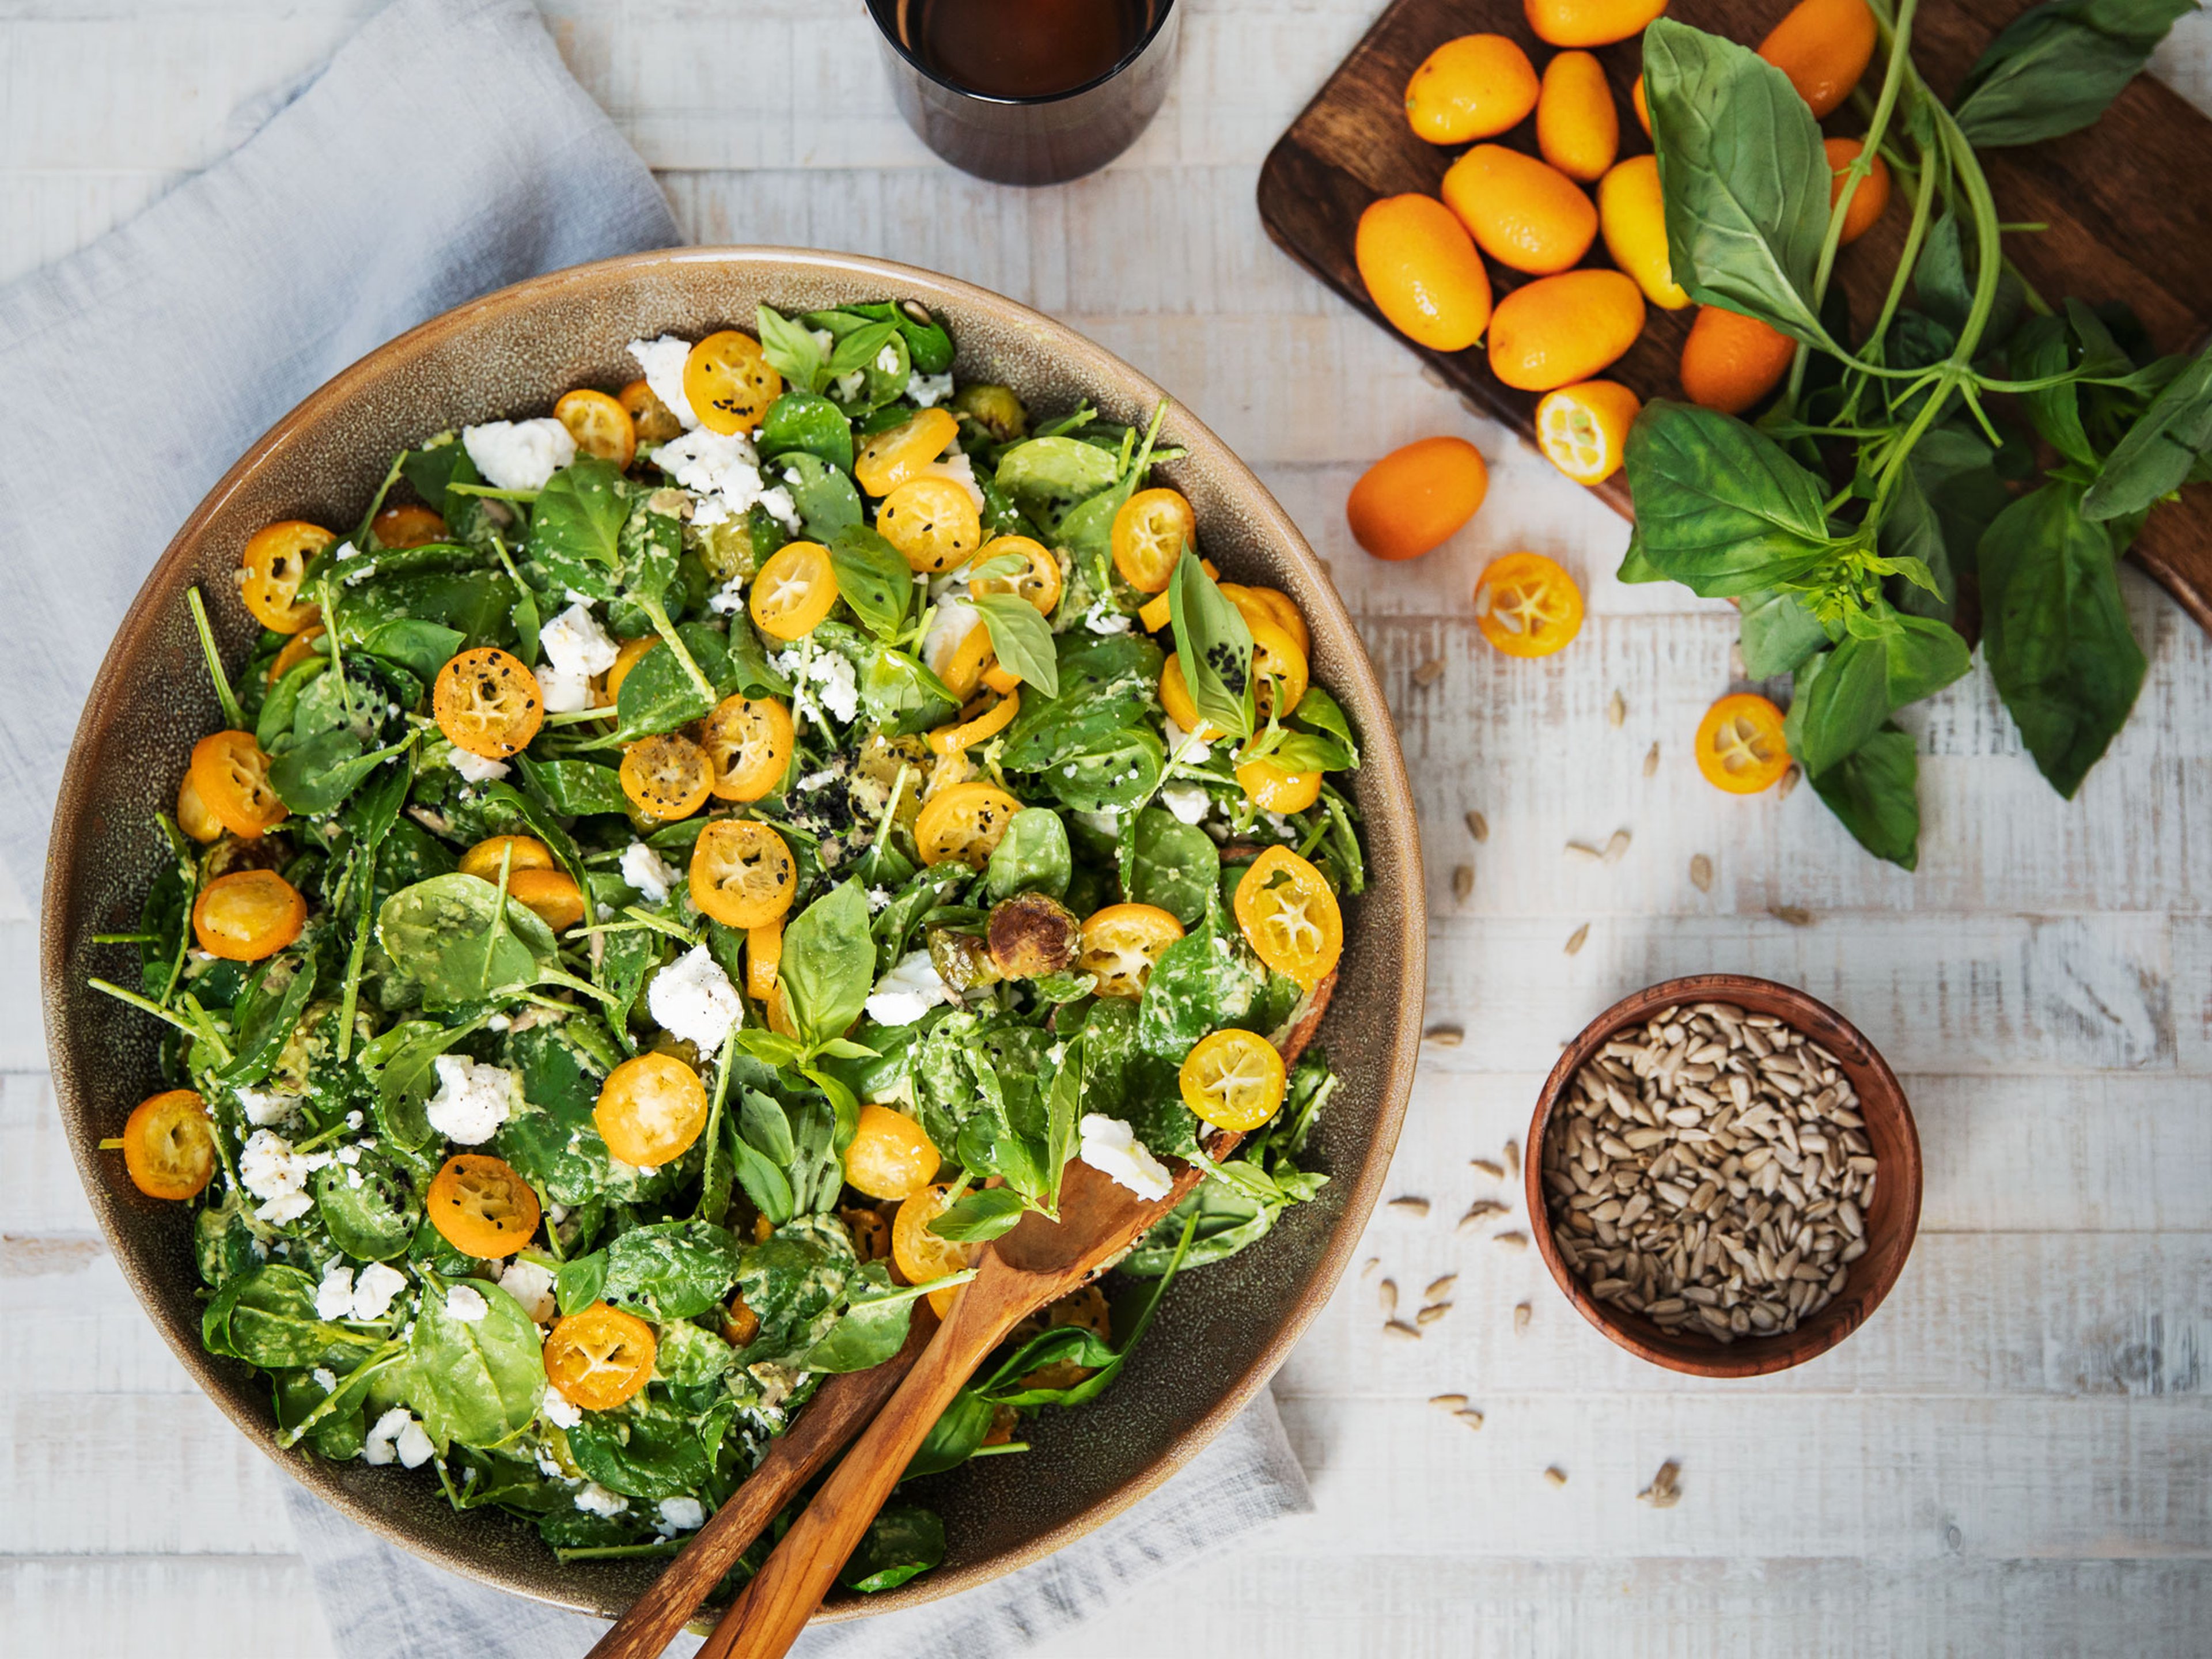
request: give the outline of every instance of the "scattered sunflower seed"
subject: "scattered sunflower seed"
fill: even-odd
[[[1649,778],[1655,775],[1659,768],[1661,757],[1661,744],[1655,739],[1647,752],[1643,765],[1643,776]]]
[[[1693,855],[1690,864],[1690,877],[1692,883],[1700,891],[1711,892],[1713,880],[1713,866],[1710,858],[1702,853]]]
[[[1547,1468],[1544,1472],[1544,1479],[1555,1488],[1562,1488],[1568,1483],[1568,1477],[1565,1472],[1555,1465]]]
[[[1425,689],[1437,682],[1443,674],[1443,665],[1439,659],[1429,658],[1419,664],[1413,672],[1412,678],[1416,686]]]
[[[1585,943],[1589,933],[1590,924],[1585,922],[1578,927],[1569,937],[1564,947],[1565,953],[1570,956],[1577,954]]]
[[[1506,1214],[1510,1211],[1506,1205],[1482,1199],[1474,1202],[1457,1224],[1456,1231],[1463,1233],[1474,1231],[1492,1216]]]
[[[1678,1483],[1679,1466],[1669,1459],[1662,1463],[1648,1486],[1638,1495],[1638,1500],[1658,1509],[1673,1507],[1679,1500],[1680,1494]]]
[[[1449,383],[1443,374],[1433,364],[1424,362],[1419,372],[1424,381],[1438,389],[1449,390]]]
[[[1479,1430],[1483,1426],[1484,1416],[1480,1411],[1470,1408],[1457,1411],[1453,1414],[1471,1430]]]
[[[1363,1265],[1359,1277],[1364,1280],[1372,1275],[1380,1265],[1380,1256],[1370,1256]]]
[[[1455,866],[1452,874],[1452,890],[1456,902],[1464,903],[1471,898],[1474,885],[1475,873],[1472,865],[1462,864]]]
[[[1389,1207],[1419,1218],[1425,1218],[1431,1211],[1431,1202],[1425,1197],[1406,1195],[1394,1198],[1389,1200]]]
[[[1532,1305],[1527,1302],[1522,1302],[1514,1308],[1512,1316],[1513,1328],[1516,1335],[1526,1334],[1532,1319]]]
[[[1424,1328],[1439,1319],[1450,1310],[1452,1303],[1431,1303],[1419,1310],[1416,1316],[1418,1326]]]
[[[1507,1173],[1516,1180],[1521,1171],[1521,1152],[1517,1139],[1509,1139],[1503,1146],[1503,1159]]]
[[[1493,1236],[1492,1242],[1507,1249],[1516,1251],[1527,1250],[1529,1241],[1526,1233],[1516,1231],[1499,1233]]]
[[[1393,1318],[1383,1326],[1383,1334],[1385,1337],[1398,1340],[1420,1340],[1421,1333],[1416,1327]]]
[[[1741,681],[1748,678],[1747,666],[1740,641],[1731,644],[1729,653],[1729,677],[1732,680]]]
[[[1440,1024],[1428,1028],[1424,1033],[1424,1041],[1439,1047],[1455,1048],[1463,1044],[1465,1035],[1463,1027],[1456,1024]]]
[[[1455,1273],[1443,1275],[1431,1281],[1424,1291],[1424,1301],[1433,1303],[1443,1299],[1455,1285],[1458,1276]]]
[[[1377,1299],[1379,1307],[1387,1317],[1394,1316],[1398,1305],[1398,1288],[1394,1279],[1384,1279],[1377,1285]]]
[[[1471,836],[1478,842],[1486,842],[1489,834],[1489,828],[1486,816],[1479,810],[1469,810],[1465,815],[1465,822]]]
[[[1469,1160],[1469,1166],[1494,1179],[1503,1179],[1505,1172],[1502,1164],[1489,1159],[1478,1158]]]
[[[1616,830],[1608,840],[1601,855],[1607,864],[1616,864],[1625,856],[1632,841],[1632,832],[1624,828]]]
[[[1776,786],[1776,799],[1786,799],[1796,786],[1802,775],[1802,769],[1793,762],[1786,769]]]
[[[1469,1397],[1463,1394],[1442,1394],[1431,1397],[1428,1403],[1432,1407],[1448,1413],[1456,1413],[1465,1409]]]
[[[1565,843],[1564,849],[1565,855],[1572,859],[1592,862],[1600,861],[1603,856],[1598,848],[1581,842],[1570,841]]]
[[[1814,926],[1816,920],[1813,912],[1804,908],[1792,905],[1773,905],[1769,907],[1769,915],[1791,927],[1803,927]]]
[[[1607,706],[1607,720],[1609,726],[1618,729],[1625,724],[1627,711],[1625,699],[1621,692],[1617,690],[1613,692]]]

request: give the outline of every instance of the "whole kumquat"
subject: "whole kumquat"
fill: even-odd
[[[1490,367],[1502,382],[1515,388],[1540,392],[1594,377],[1628,350],[1642,331],[1644,319],[1644,298],[1634,280],[1615,270],[1577,270],[1537,279],[1512,292],[1499,304],[1492,325],[1489,344]]]
[[[382,507],[371,521],[371,534],[382,547],[404,550],[447,540],[449,529],[441,515],[425,506],[410,502]]]
[[[1474,594],[1478,627],[1491,645],[1510,656],[1532,658],[1553,654],[1571,641],[1583,624],[1583,604],[1579,589],[1565,569],[1550,558],[1522,551],[1496,559],[1481,573]]]
[[[1865,177],[1860,180],[1851,196],[1839,234],[1839,245],[1849,245],[1869,230],[1887,209],[1891,190],[1891,174],[1886,161],[1876,154]],[[1863,150],[1863,143],[1856,138],[1831,137],[1824,140],[1824,150],[1834,176],[1831,196],[1831,210],[1843,198],[1846,172]]]
[[[1455,436],[1439,435],[1410,443],[1377,460],[1355,483],[1347,499],[1346,515],[1354,539],[1372,556],[1393,562],[1416,558],[1442,544],[1467,523],[1484,502],[1489,478],[1484,458],[1469,441]]]
[[[1567,477],[1588,486],[1601,483],[1621,466],[1628,433],[1642,405],[1633,391],[1616,382],[1601,380],[1579,383],[1547,392],[1538,404],[1534,421],[1539,447]]]
[[[1555,46],[1583,48],[1608,45],[1636,35],[1666,9],[1667,0],[1523,0],[1527,21],[1538,38]]]
[[[1701,307],[1685,343],[1680,369],[1680,387],[1688,401],[1724,414],[1736,415],[1761,401],[1780,380],[1793,357],[1796,343],[1765,323],[1717,306]]]
[[[1449,40],[1431,52],[1415,70],[1406,88],[1405,102],[1408,121],[1416,135],[1433,144],[1455,144],[1501,134],[1520,123],[1537,104],[1540,82],[1525,51],[1511,39],[1495,33],[1476,33]]]
[[[1711,707],[1698,726],[1693,746],[1698,768],[1707,781],[1725,792],[1741,794],[1757,793],[1776,784],[1790,766],[1783,712],[1767,698],[1750,693],[1724,696]]]
[[[1690,304],[1690,296],[1672,276],[1662,191],[1656,155],[1644,155],[1623,160],[1607,173],[1598,188],[1598,211],[1607,250],[1619,267],[1634,279],[1648,302],[1665,309],[1680,309]]]
[[[1620,121],[1613,94],[1599,61],[1588,52],[1575,50],[1557,53],[1544,71],[1535,112],[1538,149],[1544,160],[1569,178],[1584,185],[1597,181],[1613,163],[1620,145]]]
[[[1877,21],[1865,0],[1802,0],[1760,42],[1758,54],[1784,71],[1818,118],[1826,117],[1846,99],[1866,71],[1877,40]]]
[[[904,1200],[932,1181],[941,1164],[940,1153],[915,1119],[884,1104],[861,1104],[854,1138],[842,1154],[846,1182],[872,1199]]]
[[[1355,260],[1367,292],[1387,321],[1419,344],[1439,351],[1459,351],[1479,342],[1492,317],[1492,295],[1488,275],[1466,227],[1440,200],[1416,194],[1403,194],[1377,200],[1363,211],[1355,237]]]
[[[1632,109],[1646,137],[1650,136],[1650,120],[1644,77],[1640,73],[1632,85],[1631,100]]]
[[[1563,173],[1542,161],[1501,144],[1478,144],[1453,164],[1442,183],[1443,198],[1485,254],[1511,269],[1544,276],[1568,270],[1585,254],[1598,232],[1598,212],[1583,190]]]

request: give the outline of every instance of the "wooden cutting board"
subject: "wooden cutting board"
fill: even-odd
[[[2092,129],[2043,145],[1983,151],[1984,165],[2007,221],[2048,224],[2043,234],[2007,237],[2007,251],[2044,296],[2125,301],[2165,351],[2194,349],[2212,329],[2212,122],[2158,82],[2140,76]],[[1540,70],[1553,51],[1534,38],[1517,0],[1395,0],[1269,154],[1261,173],[1257,200],[1267,231],[1285,251],[1385,328],[1358,277],[1352,250],[1358,216],[1376,198],[1413,190],[1435,194],[1458,149],[1434,147],[1413,136],[1403,115],[1403,89],[1411,73],[1437,45],[1463,33],[1494,31],[1522,42]],[[2155,512],[2130,553],[2207,630],[2212,630],[2212,486],[2197,486]],[[1990,38],[2024,8],[2017,0],[1938,0],[1919,10],[1914,57],[1934,88],[1948,96]],[[1878,227],[1840,257],[1838,276],[1862,326],[1877,310],[1904,236],[1907,204],[1895,198]],[[1645,397],[1680,395],[1674,369],[1694,310],[1651,311],[1645,335],[1607,374]],[[1457,390],[1528,436],[1537,395],[1504,386],[1490,374],[1483,346],[1445,355],[1407,342]],[[1753,45],[1789,9],[1793,0],[1678,0],[1669,15]],[[1597,51],[1620,99],[1623,155],[1650,149],[1627,99],[1642,60],[1635,40]],[[1625,479],[1618,472],[1601,490],[1624,516],[1631,514]],[[1499,297],[1530,278],[1492,264],[1492,286]],[[1535,153],[1532,121],[1498,141]],[[1830,131],[1855,131],[1848,108],[1828,123]],[[1586,263],[1607,263],[1601,240]]]

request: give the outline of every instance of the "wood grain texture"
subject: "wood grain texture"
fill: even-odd
[[[2010,239],[2007,250],[2039,293],[2130,305],[2160,350],[2193,349],[2212,329],[2212,288],[2203,276],[2212,252],[2212,122],[2152,77],[2137,76],[2092,129],[2045,143],[1983,154],[1993,193],[2008,220],[2046,224],[2044,233]],[[1403,91],[1410,74],[1437,46],[1460,34],[1497,31],[1529,45],[1540,62],[1548,56],[1512,0],[1394,0],[1267,157],[1257,189],[1261,220],[1278,245],[1380,324],[1352,258],[1358,217],[1376,198],[1410,191],[1435,195],[1455,152],[1416,137],[1403,116]],[[2196,487],[2152,518],[2130,552],[2207,629],[2212,629],[2212,489]],[[1912,42],[1915,60],[1937,94],[1948,95],[1991,37],[2024,8],[2015,0],[1960,0],[1919,13]],[[1680,395],[1674,372],[1695,307],[1672,313],[1652,308],[1639,341],[1606,373],[1645,398]],[[1837,282],[1862,326],[1877,312],[1903,240],[1905,212],[1892,211],[1837,262]],[[1444,354],[1406,343],[1476,404],[1529,435],[1538,395],[1504,386],[1489,371],[1485,347]],[[1755,45],[1790,8],[1790,0],[1684,0],[1670,16]],[[1638,39],[1597,50],[1622,112],[1622,154],[1650,150],[1628,107],[1628,94],[1642,66]],[[1630,511],[1626,474],[1616,472],[1598,492],[1624,514]],[[1500,298],[1532,279],[1492,263],[1492,285]],[[1533,125],[1526,124],[1497,141],[1534,154]],[[1840,112],[1829,128],[1848,133],[1856,117]],[[1601,244],[1586,263],[1607,264]]]

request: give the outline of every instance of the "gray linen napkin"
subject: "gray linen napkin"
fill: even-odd
[[[155,557],[193,505],[259,433],[331,374],[404,329],[466,300],[541,271],[679,240],[652,175],[564,68],[527,0],[394,0],[309,81],[278,99],[235,152],[87,249],[0,289],[0,404],[40,410],[48,455],[102,457],[97,486],[59,492],[47,468],[0,468],[0,613],[10,620],[11,646],[0,662],[0,862],[27,896],[39,891],[56,786],[82,704],[107,642]],[[810,1656],[896,1650],[905,1659],[977,1659],[1018,1650],[1091,1614],[1149,1576],[1182,1565],[1275,1516],[1312,1508],[1306,1481],[1266,1395],[1162,1492],[1070,1549],[982,1590],[896,1616],[816,1632],[801,1646]],[[584,1653],[603,1626],[456,1578],[397,1551],[295,1488],[286,1495],[338,1650],[349,1659],[550,1659]]]

